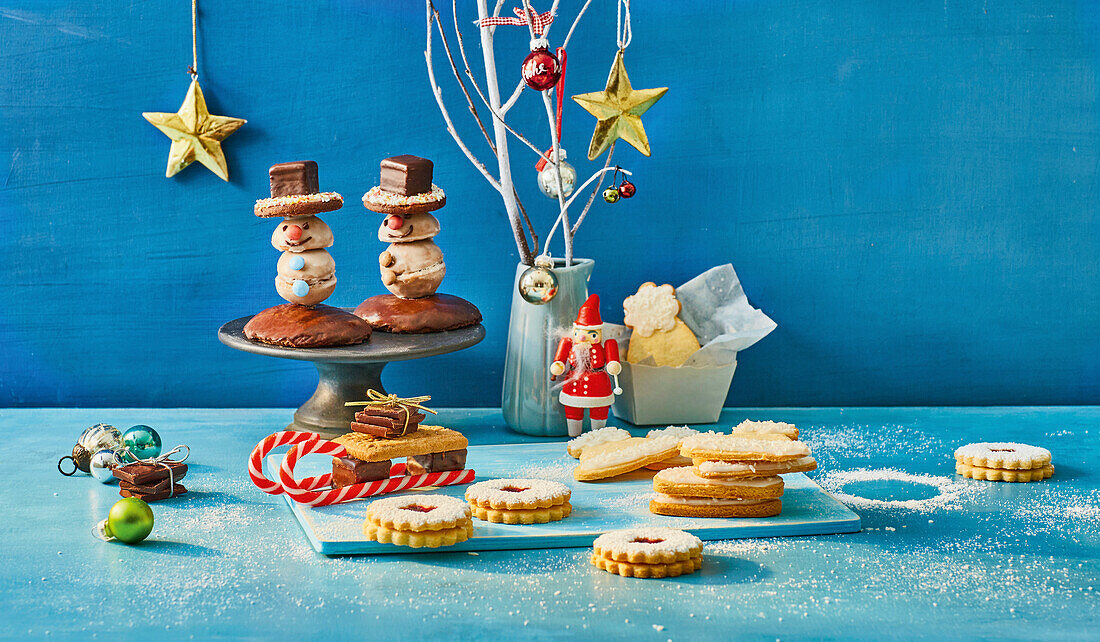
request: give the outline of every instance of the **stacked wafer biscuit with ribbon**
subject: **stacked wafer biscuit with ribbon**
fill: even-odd
[[[332,482],[336,488],[403,475],[416,475],[463,470],[466,462],[468,440],[459,432],[439,426],[421,425],[426,413],[437,414],[422,404],[430,400],[430,396],[403,398],[370,390],[366,401],[347,402],[347,406],[363,406],[351,424],[352,432],[332,440],[346,448],[347,456],[333,458]],[[391,460],[405,457],[405,462],[394,464]]]
[[[685,437],[680,443],[680,455],[691,459],[693,465],[662,469],[653,478],[655,495],[650,504],[651,512],[663,515],[701,517],[770,517],[781,513],[784,484],[780,474],[815,470],[816,464],[806,444],[797,440],[797,430],[793,425],[771,422],[743,422],[728,434],[706,433]]]

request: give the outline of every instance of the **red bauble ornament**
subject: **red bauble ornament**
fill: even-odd
[[[538,91],[544,91],[554,87],[560,76],[561,70],[559,60],[543,46],[532,51],[524,60],[521,69],[523,79],[528,86]]]
[[[620,185],[618,189],[621,197],[627,199],[631,198],[636,192],[636,188],[634,184],[629,181],[624,181]]]

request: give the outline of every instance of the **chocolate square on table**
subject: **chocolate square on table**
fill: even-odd
[[[391,464],[390,459],[377,462],[367,462],[349,457],[333,457],[332,476],[333,485],[338,488],[364,482],[385,479],[390,476]]]
[[[385,417],[404,420],[408,416],[411,420],[415,420],[418,422],[426,416],[417,410],[413,410],[408,413],[402,408],[376,407],[369,407],[356,413],[356,418],[372,416],[375,417]]]
[[[312,194],[319,193],[318,166],[315,161],[294,161],[271,166],[269,172],[271,197]]]
[[[467,449],[448,451],[407,457],[406,466],[407,474],[413,475],[462,470],[465,466],[467,454]]]
[[[169,490],[170,479],[166,478],[156,482],[150,482],[144,485],[137,485],[124,481],[120,480],[119,484],[120,488],[134,492],[143,493],[156,493]]]
[[[147,502],[157,501],[184,494],[188,491],[182,484],[175,484],[171,491],[166,488],[163,490],[153,493],[142,492],[136,489],[132,490],[124,488],[120,488],[119,496],[126,497],[135,497]]]
[[[171,468],[172,479],[178,481],[184,478],[188,469],[187,465],[183,462],[167,460],[161,463],[155,464],[137,462],[116,468],[111,472],[115,478],[135,485],[142,486],[169,478],[169,471],[165,466]]]
[[[384,418],[370,418],[377,423],[351,422],[351,429],[355,432],[385,439],[393,439],[418,432],[419,424],[411,422],[406,426],[403,421],[395,421]]]
[[[381,176],[380,186],[382,190],[403,196],[407,196],[430,192],[432,188],[433,170],[433,164],[430,160],[412,155],[400,155],[381,160],[380,168]]]

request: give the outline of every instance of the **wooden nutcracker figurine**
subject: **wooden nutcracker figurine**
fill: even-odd
[[[559,401],[565,408],[569,437],[575,437],[581,435],[585,409],[588,410],[592,431],[604,427],[615,395],[620,393],[617,386],[613,389],[609,375],[616,376],[621,372],[617,342],[613,340],[603,341],[602,336],[603,323],[599,311],[599,297],[593,293],[580,308],[570,336],[561,339],[550,368],[551,380],[565,373],[567,366],[571,371],[560,392]]]

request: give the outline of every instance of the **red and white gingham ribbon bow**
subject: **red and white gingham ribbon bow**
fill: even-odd
[[[388,479],[360,483],[333,489],[331,473],[299,480],[294,478],[294,468],[300,457],[310,454],[322,454],[338,457],[348,456],[347,452],[342,445],[323,439],[316,433],[296,431],[283,431],[271,435],[256,445],[249,459],[249,475],[254,484],[265,493],[274,494],[285,493],[296,502],[317,506],[339,503],[398,491],[430,486],[460,485],[472,482],[476,476],[474,470],[449,471],[408,476],[404,463],[393,464]],[[270,480],[263,475],[262,460],[271,450],[284,445],[292,446],[285,457],[279,470],[278,481]]]
[[[517,17],[516,18],[506,17],[488,17],[480,19],[474,22],[480,27],[503,25],[509,25],[526,26],[530,20],[532,30],[536,36],[541,36],[545,30],[554,20],[554,16],[550,11],[539,14],[532,8],[528,11],[517,7],[513,9]]]

